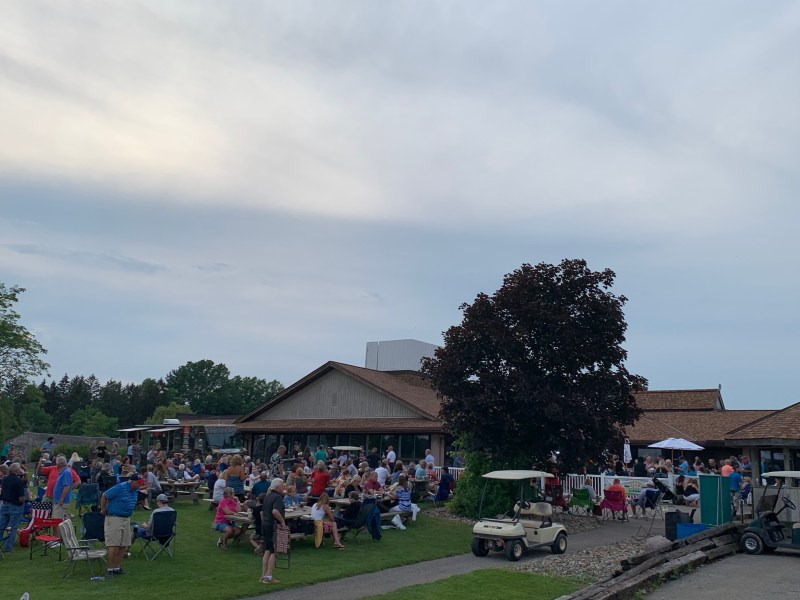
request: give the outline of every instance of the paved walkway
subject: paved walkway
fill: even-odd
[[[379,576],[374,572],[308,586],[291,588],[267,594],[249,600],[286,600],[300,598],[323,598],[327,600],[353,600],[357,598],[388,593],[407,586],[431,582],[452,576],[486,568],[500,568],[510,564],[503,555],[493,553],[483,559],[469,553],[461,555],[382,570]],[[612,543],[631,537],[636,534],[642,522],[634,520],[627,522],[607,521],[597,528],[569,536],[568,553]],[[549,551],[541,550],[528,552],[521,562],[535,560],[548,555]],[[369,590],[362,596],[357,595],[359,590]]]

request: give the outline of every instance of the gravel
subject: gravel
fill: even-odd
[[[622,559],[632,556],[641,552],[645,541],[633,538],[629,538],[614,543],[573,552],[568,551],[562,555],[546,555],[539,559],[525,562],[508,568],[515,570],[551,576],[572,577],[589,582],[611,577],[619,566]]]

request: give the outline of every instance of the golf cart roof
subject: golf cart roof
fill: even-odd
[[[339,451],[357,451],[361,449],[359,448],[361,447],[341,445],[343,446],[333,446],[333,449]]]
[[[800,471],[770,471],[772,472],[763,473],[762,476],[765,477],[790,478],[800,479]]]
[[[544,477],[547,478],[555,477],[550,473],[532,470],[502,470],[498,471],[494,471],[484,474],[483,477],[488,479],[505,480],[524,480]]]

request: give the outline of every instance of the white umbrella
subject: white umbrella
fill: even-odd
[[[623,461],[626,465],[632,462],[632,456],[629,438],[625,438],[624,442],[623,455]]]
[[[705,448],[682,438],[669,438],[653,444],[652,444],[647,447],[652,448],[678,450],[684,450],[697,451],[702,450]]]

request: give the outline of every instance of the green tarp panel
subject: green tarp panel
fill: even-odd
[[[700,522],[712,526],[723,524],[732,520],[730,485],[730,478],[716,475],[701,475],[699,476],[700,492]]]

